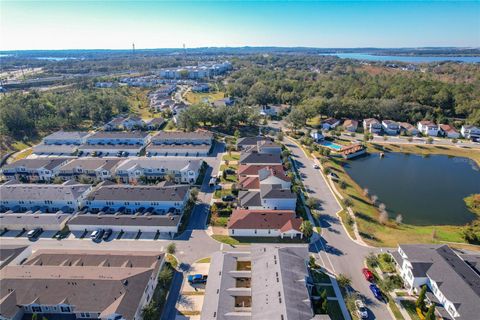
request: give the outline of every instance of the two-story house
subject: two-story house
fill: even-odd
[[[400,131],[400,127],[399,123],[392,120],[383,120],[382,123],[382,127],[384,132],[388,135],[397,135]]]
[[[373,118],[368,118],[363,120],[363,127],[365,132],[369,132],[373,134],[380,134],[382,131],[382,125],[377,119]]]
[[[417,123],[417,127],[421,134],[428,136],[434,136],[434,137],[438,136],[439,130],[439,126],[432,121],[428,120],[422,120]]]

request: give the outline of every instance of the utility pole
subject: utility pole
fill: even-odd
[[[132,43],[132,54],[135,54],[135,45],[136,44]]]

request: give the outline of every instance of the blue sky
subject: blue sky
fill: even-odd
[[[298,46],[321,47],[406,47],[429,46],[471,46],[480,47],[480,1],[282,1],[152,1],[10,1],[0,0],[0,50],[45,49],[115,49],[130,48],[133,41],[137,48],[178,48],[184,44],[188,47],[221,46]]]

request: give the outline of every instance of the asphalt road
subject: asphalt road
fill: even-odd
[[[341,208],[320,171],[313,168],[313,161],[307,158],[301,148],[291,141],[287,140],[284,142],[291,152],[305,186],[309,191],[309,195],[321,199],[320,220],[322,228],[322,237],[317,241],[310,245],[310,251],[317,254],[317,261],[324,267],[336,275],[343,274],[352,280],[352,289],[358,292],[363,298],[369,310],[369,319],[378,319],[382,320],[392,318],[385,304],[379,301],[374,297],[369,288],[369,284],[362,275],[361,270],[364,266],[364,259],[371,252],[376,252],[381,249],[366,247],[358,244],[351,239],[338,218],[337,213]]]

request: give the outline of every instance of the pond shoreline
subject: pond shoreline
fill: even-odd
[[[379,209],[371,203],[371,199],[363,194],[363,190],[348,174],[343,167],[345,162],[354,160],[332,159],[326,163],[330,170],[340,176],[340,180],[346,181],[346,189],[340,189],[337,183],[337,188],[342,195],[352,199],[352,208],[356,214],[355,218],[362,238],[369,244],[375,246],[381,246],[394,247],[399,243],[458,243],[459,246],[471,246],[463,239],[462,232],[466,225],[431,225],[419,226],[407,224],[398,224],[390,218],[385,224],[379,223]],[[480,165],[480,151],[475,149],[466,149],[444,147],[440,148],[433,146],[423,146],[412,145],[402,146],[390,144],[374,144],[378,147],[376,148],[370,143],[366,144],[370,153],[389,152],[396,152],[423,155],[421,154],[441,154],[471,159]],[[480,222],[480,217],[472,222]],[[480,249],[478,246],[474,246],[475,249]],[[379,145],[382,149],[378,150]]]

